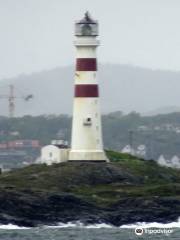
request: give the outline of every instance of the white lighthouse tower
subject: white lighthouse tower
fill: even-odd
[[[75,88],[74,105],[73,116],[72,131],[71,148],[69,156],[69,160],[90,161],[107,161],[103,148],[101,125],[101,117],[99,105],[99,94],[97,78],[97,67],[96,50],[100,42],[96,38],[98,35],[98,23],[91,18],[88,12],[86,12],[84,18],[80,21],[76,22],[75,27],[75,34],[76,38],[75,42],[76,52],[76,61],[75,84]]]

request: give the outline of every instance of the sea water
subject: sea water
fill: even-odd
[[[60,224],[57,226],[46,226],[34,228],[23,228],[9,224],[9,225],[0,225],[0,240],[62,240],[134,240],[138,239],[147,240],[180,240],[180,221],[176,222],[167,224],[151,223],[139,223],[131,225],[126,225],[119,227],[114,227],[109,225],[103,224],[85,226],[80,223],[76,223]],[[143,229],[143,234],[142,232],[140,236],[136,234],[137,229]]]

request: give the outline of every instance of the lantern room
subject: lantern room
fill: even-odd
[[[92,19],[89,13],[90,12],[86,12],[84,18],[81,20],[77,22],[76,21],[75,28],[75,35],[78,36],[86,36],[84,37],[91,36],[98,36],[98,22]]]

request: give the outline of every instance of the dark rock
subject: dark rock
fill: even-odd
[[[75,221],[80,221],[85,224],[101,223],[102,222],[117,226],[138,222],[163,222],[176,221],[180,214],[180,199],[178,195],[169,196],[167,192],[163,190],[160,196],[157,191],[155,196],[153,192],[146,197],[146,188],[150,186],[144,183],[144,178],[137,174],[133,174],[128,167],[124,168],[120,165],[116,163],[82,163],[67,163],[59,164],[47,167],[42,165],[32,166],[7,173],[1,175],[0,180],[0,224],[6,224],[11,223],[23,226],[52,225],[60,222],[65,223]],[[177,194],[180,186],[176,184]],[[165,181],[169,178],[165,175]],[[160,177],[162,182],[163,176]],[[177,180],[177,176],[173,179]],[[162,187],[164,190],[164,182]]]

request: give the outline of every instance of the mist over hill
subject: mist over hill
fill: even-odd
[[[179,112],[180,100],[180,72],[176,72],[156,70],[146,69],[129,65],[100,64],[99,67],[98,78],[100,86],[101,100],[101,108],[103,113],[121,110],[121,111],[126,112],[136,111],[150,115],[154,113],[154,109],[158,109],[155,113],[161,113],[161,109],[168,109],[165,113],[174,111],[174,107]],[[8,84],[14,84],[15,88],[15,95],[18,97],[22,97],[29,94],[33,94],[34,98],[30,101],[26,102],[19,98],[16,99],[16,116],[27,115],[54,114],[71,114],[72,112],[73,89],[74,75],[74,69],[71,65],[66,67],[58,67],[54,69],[28,75],[23,74],[15,78],[7,79],[2,79],[0,85],[0,95],[8,94]],[[8,115],[8,103],[7,99],[1,99],[0,103],[1,115]]]

